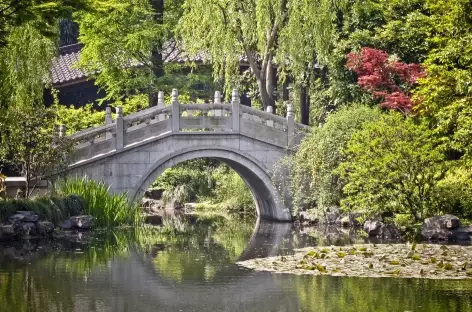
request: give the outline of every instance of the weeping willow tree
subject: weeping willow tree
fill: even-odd
[[[0,108],[5,109],[19,107],[31,107],[42,102],[44,86],[49,83],[49,69],[54,55],[55,49],[54,41],[47,37],[41,35],[40,31],[33,25],[28,23],[13,30],[7,38],[8,42],[4,48],[0,49]]]
[[[281,30],[276,59],[279,66],[281,75],[286,79],[290,75],[295,83],[295,87],[298,92],[299,106],[299,113],[301,118],[301,122],[305,124],[309,124],[310,106],[310,89],[314,84],[316,79],[321,76],[314,71],[322,72],[331,61],[332,55],[333,43],[337,40],[338,34],[336,27],[336,19],[338,14],[344,10],[344,0],[291,0],[288,9],[289,18],[286,26]]]
[[[205,0],[187,0],[184,5],[184,14],[180,22],[180,32],[183,39],[185,50],[193,54],[209,58],[213,66],[215,78],[224,80],[226,90],[238,86],[239,62],[242,58],[246,59],[256,80],[261,101],[264,108],[275,105],[273,72],[276,65],[283,67],[286,72],[290,72],[296,80],[305,80],[304,75],[308,68],[318,60],[317,54],[325,56],[328,54],[333,19],[335,10],[336,0],[256,0],[252,1],[230,0],[213,1],[209,2]]]
[[[175,32],[176,25],[182,14],[182,4],[184,0],[165,1],[161,0],[112,0],[108,1],[92,1],[92,11],[76,14],[75,17],[80,27],[79,41],[84,44],[78,66],[95,77],[97,85],[105,90],[107,95],[104,100],[118,100],[137,93],[146,92],[149,96],[149,105],[157,105],[157,91],[164,91],[168,92],[173,88],[179,88],[179,91],[188,91],[193,94],[192,86],[203,84],[207,84],[207,73],[203,71],[196,72],[192,67],[180,62],[184,56]]]

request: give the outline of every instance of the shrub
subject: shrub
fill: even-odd
[[[438,193],[443,203],[443,212],[451,213],[460,217],[468,219],[472,219],[472,167],[466,165],[462,165],[449,170],[443,180],[439,181],[438,186]]]
[[[440,210],[440,204],[436,195],[438,183],[443,177],[447,169],[445,154],[430,129],[422,123],[417,123],[413,118],[405,118],[399,113],[392,112],[384,115],[378,120],[364,125],[363,129],[354,133],[348,144],[345,154],[347,158],[337,170],[346,184],[343,189],[345,197],[342,201],[342,207],[349,210],[363,211],[369,214],[376,214],[384,212],[390,212],[410,214],[418,222]]]
[[[195,166],[190,163],[184,163],[172,168],[167,169],[152,185],[153,188],[159,188],[164,190],[163,201],[183,203],[196,200],[198,197],[211,195],[212,187],[214,184],[214,180],[212,179],[211,172],[206,171],[204,167],[199,168],[195,168]]]
[[[213,172],[213,178],[216,182],[213,202],[218,204],[220,208],[230,212],[231,213],[237,213],[245,215],[255,215],[255,208],[253,196],[249,188],[239,174],[225,166],[221,166]]]
[[[333,172],[344,159],[342,151],[346,146],[352,135],[355,131],[360,129],[365,122],[375,120],[381,115],[378,109],[365,106],[355,106],[343,108],[337,112],[329,116],[325,124],[320,128],[313,128],[313,130],[302,142],[299,149],[291,162],[291,167],[292,174],[291,190],[294,200],[294,204],[295,208],[310,205],[315,205],[321,214],[329,207],[333,205],[339,205],[341,198],[341,194],[342,184],[337,173]]]
[[[85,212],[83,199],[74,195],[63,197],[40,197],[33,199],[12,199],[0,200],[0,222],[6,222],[10,216],[14,214],[18,211],[32,211],[39,215],[40,220],[49,221],[57,225],[62,221],[71,216],[79,215]]]
[[[96,218],[95,224],[98,226],[109,227],[128,224],[135,224],[141,220],[140,206],[136,203],[130,202],[126,193],[114,194],[109,194],[109,188],[102,182],[97,182],[84,177],[65,180],[60,186],[59,193],[65,195],[78,195],[84,200],[84,210],[86,214],[90,214]]]

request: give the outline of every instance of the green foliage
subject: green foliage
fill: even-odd
[[[29,23],[40,32],[40,36],[54,36],[55,33],[51,31],[58,18],[67,16],[74,10],[81,10],[87,8],[88,0],[52,0],[18,1],[0,0],[0,45],[5,44],[5,41],[9,41],[8,35],[16,29]]]
[[[328,22],[333,18],[334,12],[332,3],[339,2],[321,0],[312,2],[293,0],[262,0],[250,1],[228,0],[217,2],[209,2],[202,0],[187,0],[184,5],[185,10],[179,26],[180,33],[183,39],[185,50],[194,55],[209,55],[215,78],[223,80],[228,95],[231,88],[238,87],[242,84],[239,68],[239,62],[242,55],[247,59],[251,69],[251,75],[256,80],[258,96],[264,108],[275,103],[273,96],[274,85],[270,78],[274,63],[284,66],[289,63],[294,72],[293,76],[299,84],[304,84],[304,74],[311,69],[316,61],[316,54],[325,55],[329,46],[329,39],[332,24]]]
[[[56,104],[53,107],[56,113],[57,117],[56,123],[66,125],[68,134],[72,134],[79,131],[92,127],[104,124],[105,120],[105,110],[98,110],[94,108],[93,104],[88,104],[78,108],[76,108],[72,105],[68,107],[63,105]],[[116,101],[110,105],[114,107],[119,106],[123,107],[123,113],[125,116],[131,114],[148,107],[148,96],[145,94],[136,94]]]
[[[26,179],[26,197],[29,197],[37,182],[66,168],[69,161],[69,156],[72,150],[72,142],[66,137],[58,137],[54,123],[55,117],[54,111],[49,109],[42,109],[38,107],[34,110],[26,108],[22,109],[10,109],[7,115],[2,117],[7,120],[12,121],[0,125],[0,160],[5,163],[16,167]],[[34,187],[30,190],[31,184]]]
[[[225,166],[221,166],[214,171],[213,170],[212,176],[216,184],[213,194],[212,202],[217,204],[222,210],[243,215],[254,215],[255,211],[254,206],[254,199],[252,194],[247,185],[237,172],[234,171]]]
[[[360,129],[364,123],[376,120],[380,117],[380,112],[378,109],[355,105],[355,106],[343,108],[337,112],[329,116],[325,124],[320,128],[313,128],[311,133],[303,140],[299,148],[292,161],[292,185],[291,187],[294,199],[294,205],[297,209],[302,206],[313,205],[317,207],[319,213],[322,214],[332,205],[339,205],[342,195],[342,182],[339,178],[338,173],[333,171],[346,159],[342,153],[351,137],[354,132]]]
[[[254,215],[254,200],[250,191],[247,185],[237,173],[224,164],[212,159],[195,159],[197,160],[188,161],[166,170],[153,184],[152,188],[164,189],[163,200],[166,202],[174,202],[182,205],[187,202],[197,201],[200,204],[196,207],[201,211],[215,211],[245,215]]]
[[[0,200],[0,222],[5,222],[9,220],[7,219],[18,211],[32,211],[38,214],[40,220],[49,221],[56,225],[57,225],[62,221],[71,216],[83,214],[84,210],[84,203],[81,198],[73,195],[62,197],[40,197],[32,199],[12,199]]]
[[[121,100],[125,97],[142,92],[154,94],[158,91],[170,92],[172,88],[177,88],[182,92],[188,92],[193,97],[204,96],[208,94],[207,90],[197,89],[201,85],[208,85],[210,78],[208,71],[201,67],[196,72],[194,66],[177,62],[182,55],[180,44],[175,34],[175,27],[182,13],[181,6],[184,0],[172,1],[164,1],[164,7],[163,12],[158,12],[155,6],[158,1],[139,0],[135,1],[114,0],[105,2],[101,1],[93,1],[91,5],[94,10],[75,14],[81,30],[79,39],[84,45],[78,65],[81,69],[94,74],[97,85],[105,89],[107,96],[102,100]],[[158,21],[162,17],[163,22]]]
[[[102,182],[97,182],[84,177],[65,180],[59,187],[59,193],[65,195],[75,195],[80,196],[83,200],[85,213],[95,217],[95,224],[100,227],[110,227],[122,225],[131,225],[141,223],[141,217],[140,206],[136,203],[130,202],[126,193],[116,194],[109,194],[109,188]]]
[[[431,13],[429,20],[431,33],[427,40],[434,48],[427,56],[425,61],[427,76],[421,80],[417,93],[417,98],[420,102],[419,112],[428,116],[431,124],[436,132],[449,144],[450,148],[464,153],[466,157],[470,159],[472,142],[470,134],[472,130],[472,99],[471,95],[472,69],[472,48],[470,44],[472,37],[472,22],[468,13],[472,8],[470,2],[461,0],[445,1],[431,1],[426,1]]]
[[[472,170],[470,165],[461,165],[448,171],[444,179],[438,183],[438,193],[440,194],[446,212],[451,213],[461,218],[472,219]]]
[[[57,123],[59,124],[66,125],[67,134],[69,135],[87,128],[98,126],[104,123],[105,119],[105,111],[98,111],[94,110],[92,104],[88,104],[78,108],[74,108],[72,105],[68,107],[64,105],[55,105],[54,108],[56,112],[57,116]]]
[[[176,202],[180,204],[196,200],[200,196],[209,196],[214,182],[208,172],[204,170],[197,170],[193,168],[187,168],[184,163],[166,170],[161,176],[159,176],[153,184],[152,188],[164,189],[163,199],[168,202]]]
[[[387,211],[410,214],[418,221],[439,211],[439,204],[436,196],[438,183],[443,177],[447,169],[447,164],[444,151],[438,144],[438,140],[434,136],[431,130],[424,123],[418,122],[411,118],[405,118],[399,113],[383,114],[382,119],[364,125],[363,129],[353,134],[345,152],[346,161],[342,163],[337,171],[346,184],[343,189],[345,197],[342,201],[342,207],[348,210],[362,211],[368,214],[377,214]]]
[[[44,84],[49,82],[49,70],[55,51],[54,42],[49,38],[41,36],[40,31],[31,24],[26,24],[21,27],[12,29],[8,37],[8,42],[6,46],[0,49],[0,109],[17,108],[28,108],[42,104]]]

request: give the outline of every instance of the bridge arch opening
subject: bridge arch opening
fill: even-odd
[[[258,216],[263,219],[282,221],[291,221],[291,214],[284,206],[278,191],[274,186],[270,176],[266,168],[262,167],[257,161],[250,156],[238,151],[223,149],[202,147],[198,149],[193,148],[186,150],[177,151],[153,164],[138,183],[136,189],[130,194],[133,200],[143,197],[144,193],[163,172],[168,169],[186,161],[202,158],[210,158],[215,159],[226,164],[240,175],[249,188],[253,196]]]

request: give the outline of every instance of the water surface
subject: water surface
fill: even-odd
[[[201,226],[195,229],[191,235],[183,234],[130,233],[126,231],[96,234],[85,243],[80,239],[76,242],[32,242],[13,245],[0,244],[0,311],[124,311],[317,311],[429,311],[472,311],[472,281],[460,281],[383,278],[352,278],[321,276],[300,276],[249,271],[234,264],[237,260],[291,253],[293,248],[319,244],[347,244],[365,240],[334,230],[315,233],[305,230],[301,231],[288,224],[267,223],[249,224],[242,222],[230,222],[219,227]]]

